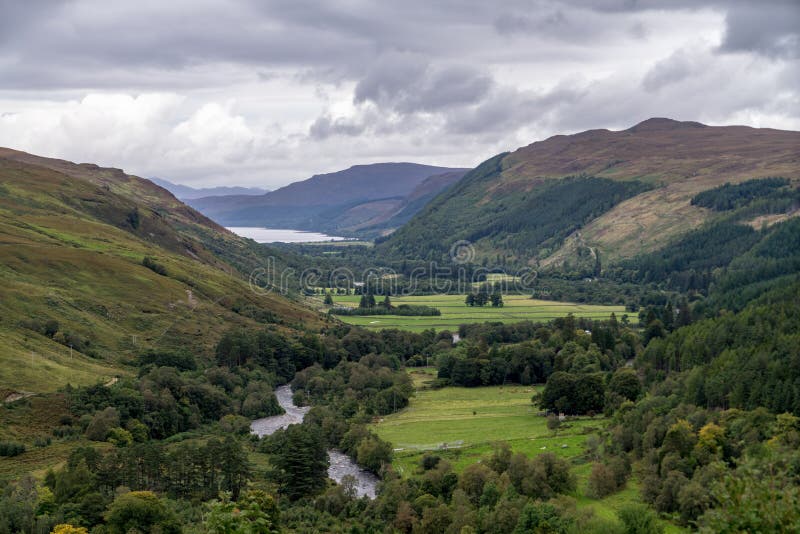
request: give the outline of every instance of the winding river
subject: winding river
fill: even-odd
[[[338,450],[328,450],[329,462],[328,476],[340,484],[346,475],[352,476],[356,482],[356,492],[359,497],[366,496],[374,499],[379,480],[377,476],[360,468],[351,458]],[[290,386],[284,385],[275,389],[275,394],[280,405],[285,410],[285,414],[255,420],[251,422],[251,432],[260,437],[271,434],[292,424],[298,424],[302,422],[310,407],[299,407],[294,404]]]

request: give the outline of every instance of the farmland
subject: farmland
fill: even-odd
[[[626,312],[624,306],[608,306],[549,301],[533,299],[526,295],[504,295],[504,307],[494,308],[490,306],[480,307],[470,307],[465,304],[463,295],[432,295],[428,296],[398,296],[391,299],[393,305],[405,304],[435,307],[441,311],[441,316],[394,316],[390,315],[372,316],[341,316],[340,319],[347,323],[374,329],[396,328],[414,331],[419,331],[430,328],[441,330],[457,330],[460,324],[492,321],[509,323],[523,321],[545,322],[572,313],[576,316],[594,319],[607,319],[613,311],[620,319]],[[356,295],[334,296],[335,305],[357,307],[360,297]]]

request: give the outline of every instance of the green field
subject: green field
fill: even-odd
[[[392,443],[395,448],[393,466],[403,476],[409,476],[416,471],[423,456],[431,451],[449,461],[458,472],[492,453],[492,442],[507,441],[514,451],[531,456],[544,452],[552,452],[572,462],[574,472],[578,478],[578,488],[574,495],[579,507],[591,508],[598,516],[613,519],[620,507],[640,501],[637,480],[631,479],[625,489],[603,499],[593,499],[586,495],[588,477],[591,469],[591,463],[585,456],[585,444],[588,437],[600,431],[606,424],[606,419],[584,417],[567,420],[555,433],[547,428],[545,417],[538,415],[539,410],[531,404],[531,396],[542,386],[497,386],[474,388],[450,387],[435,390],[427,388],[426,384],[435,377],[435,368],[420,368],[410,372],[417,390],[408,407],[398,413],[386,416],[371,427],[382,438]],[[684,532],[670,523],[663,522],[667,532]]]
[[[492,321],[509,322],[517,322],[526,320],[544,322],[572,313],[577,316],[595,319],[607,319],[613,311],[620,319],[626,312],[624,306],[606,306],[539,300],[533,299],[526,295],[504,295],[504,307],[494,308],[488,305],[484,307],[468,307],[465,303],[465,295],[432,295],[430,296],[400,296],[390,298],[393,305],[405,304],[431,306],[440,310],[443,315],[426,317],[416,316],[338,316],[341,320],[347,323],[375,329],[396,328],[414,331],[419,331],[430,328],[456,330],[460,324]],[[336,305],[356,307],[360,299],[357,295],[333,297]]]
[[[458,471],[492,451],[492,442],[500,440],[509,442],[514,450],[528,454],[549,451],[564,457],[574,457],[582,454],[587,435],[604,424],[603,418],[580,418],[571,421],[555,434],[546,428],[546,419],[538,414],[539,410],[531,404],[531,398],[540,386],[499,386],[475,388],[449,387],[435,390],[424,388],[424,382],[434,377],[432,368],[410,371],[418,388],[408,408],[398,413],[387,416],[373,427],[380,437],[392,443],[395,448],[395,466],[400,472],[407,473],[414,470],[425,451],[436,450],[446,455]]]

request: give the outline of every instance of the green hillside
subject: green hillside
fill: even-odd
[[[800,133],[743,127],[714,127],[665,119],[651,119],[624,131],[595,130],[568,136],[556,136],[509,153],[500,154],[481,164],[455,185],[442,192],[405,226],[379,244],[377,254],[393,258],[447,259],[452,243],[463,239],[473,244],[476,262],[485,265],[532,265],[546,271],[571,271],[577,266],[603,267],[623,259],[656,251],[706,222],[722,219],[726,215],[691,200],[698,194],[727,183],[736,184],[755,178],[780,177],[788,179],[786,190],[800,180]],[[784,219],[797,213],[796,203],[770,204],[754,210],[746,223],[757,225]]]
[[[185,348],[207,358],[224,330],[236,325],[272,324],[279,329],[297,329],[301,323],[312,329],[321,323],[317,315],[283,297],[251,290],[246,277],[251,270],[265,265],[270,251],[235,236],[176,200],[170,193],[148,181],[128,175],[119,170],[52,160],[4,149],[0,153],[0,293],[0,393],[52,391],[67,383],[85,384],[111,380],[115,375],[126,373],[126,364],[146,349]]]

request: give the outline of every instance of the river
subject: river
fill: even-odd
[[[286,413],[281,415],[258,419],[251,422],[251,432],[260,437],[271,434],[292,424],[298,424],[302,422],[310,407],[299,407],[294,404],[290,386],[284,385],[275,389],[277,400]],[[366,496],[374,499],[379,478],[373,474],[361,468],[348,456],[337,450],[328,450],[329,462],[328,476],[340,484],[345,476],[351,475],[356,481],[356,492],[359,497]]]

